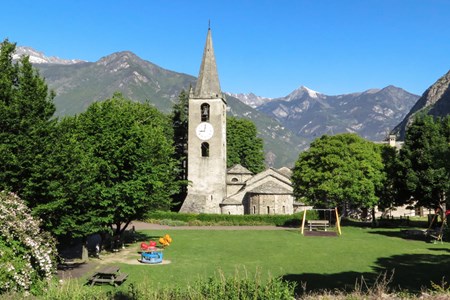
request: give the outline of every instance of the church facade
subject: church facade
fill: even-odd
[[[294,202],[293,191],[289,173],[285,170],[268,169],[258,174],[253,174],[239,164],[227,170],[226,120],[227,104],[220,87],[210,28],[208,31],[199,74],[195,89],[191,89],[189,96],[187,163],[187,177],[189,183],[186,197],[179,212],[203,213],[246,214],[292,214],[300,206]]]

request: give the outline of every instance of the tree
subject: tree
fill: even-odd
[[[339,206],[344,207],[348,206],[359,208],[371,208],[378,202],[377,192],[384,180],[383,165],[380,152],[374,143],[365,140],[354,134],[340,134],[333,136],[325,135],[311,143],[309,150],[301,153],[295,165],[292,178],[295,198],[317,207],[328,208]]]
[[[51,236],[46,232],[40,230],[39,221],[31,216],[31,211],[17,195],[12,193],[0,192],[0,294],[7,292],[21,292],[37,294],[41,294],[43,290],[50,282],[56,269],[56,253],[55,242]]]
[[[388,209],[406,204],[401,200],[403,198],[402,194],[403,190],[401,181],[399,181],[398,175],[401,170],[401,165],[399,161],[399,156],[396,148],[382,143],[379,147],[383,163],[384,181],[377,192],[379,198],[378,209]]]
[[[175,157],[179,163],[178,167],[180,171],[179,173],[178,180],[187,181],[187,163],[188,123],[188,107],[189,95],[183,89],[178,98],[178,102],[174,104],[172,111],[171,117],[174,134],[173,141],[175,149]],[[173,210],[178,211],[181,207],[181,205],[187,194],[187,184],[182,184],[180,188],[180,192],[173,196],[174,204]]]
[[[405,139],[405,143],[400,152],[400,160],[404,171],[400,175],[406,191],[403,201],[412,200],[417,201],[417,205],[435,209],[440,208],[442,212],[446,210],[446,198],[450,191],[450,160],[449,143],[450,139],[449,132],[449,117],[442,119],[438,118],[434,120],[432,116],[424,115],[419,115],[407,129]]]
[[[265,169],[264,160],[263,143],[262,139],[257,137],[257,129],[253,122],[249,120],[232,117],[227,117],[227,166],[230,167],[236,164],[240,164],[249,170],[254,173],[259,173]]]
[[[10,190],[20,194],[27,179],[30,175],[30,169],[34,164],[35,157],[39,155],[40,150],[46,141],[46,137],[52,125],[51,118],[54,114],[55,108],[52,102],[54,94],[49,92],[46,83],[33,68],[27,56],[14,63],[12,58],[15,51],[15,45],[6,40],[1,43],[0,56],[0,188]]]
[[[46,148],[48,152],[35,171],[29,194],[34,195],[35,211],[46,218],[46,225],[59,235],[86,236],[92,233],[102,231],[107,227],[114,228],[116,235],[120,235],[132,220],[143,218],[148,211],[160,209],[165,210],[171,207],[171,195],[178,192],[180,182],[176,180],[177,172],[177,161],[173,158],[174,150],[172,143],[173,133],[169,119],[149,104],[134,103],[117,94],[112,99],[92,104],[86,112],[74,117],[67,118],[58,124],[58,129],[54,136],[54,146]]]

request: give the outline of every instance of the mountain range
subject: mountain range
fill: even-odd
[[[250,101],[249,105],[254,105],[257,110],[277,120],[297,135],[308,140],[312,140],[324,134],[333,134],[347,132],[356,133],[369,140],[380,141],[386,139],[390,132],[404,117],[416,102],[419,97],[400,88],[392,86],[388,86],[382,89],[373,89],[363,92],[332,96],[323,94],[302,86],[285,97],[270,99],[263,99],[259,102],[254,101],[252,97],[245,98],[241,97],[240,100],[245,102]]]
[[[394,86],[343,95],[329,96],[302,86],[286,96],[277,98],[270,98],[249,94],[239,94],[227,93],[228,114],[253,120],[258,129],[259,135],[264,141],[267,165],[276,167],[292,166],[301,151],[307,148],[311,140],[323,134],[334,134],[344,132],[354,132],[370,140],[377,141],[385,139],[390,131],[401,122],[419,97]],[[163,112],[169,113],[180,92],[195,85],[196,80],[194,76],[165,69],[143,59],[128,51],[119,52],[103,57],[94,63],[80,60],[68,60],[55,57],[47,57],[42,53],[31,48],[17,47],[17,55],[29,55],[31,61],[45,79],[50,88],[56,92],[55,102],[57,116],[72,115],[82,112],[93,102],[110,98],[114,92],[118,91],[134,101],[148,101]]]
[[[402,122],[395,127],[392,133],[396,134],[402,141],[404,138],[406,129],[417,114],[423,113],[431,115],[435,117],[442,117],[450,115],[450,71],[449,71],[440,78],[424,92],[420,99],[415,104],[402,121]]]

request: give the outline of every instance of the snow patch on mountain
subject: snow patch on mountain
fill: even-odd
[[[86,61],[81,60],[77,59],[62,59],[58,57],[54,56],[49,56],[51,57],[46,56],[43,52],[38,51],[30,47],[18,46],[12,59],[17,60],[24,56],[29,56],[29,59],[32,64],[61,64],[65,65],[81,63]]]
[[[230,93],[226,92],[225,94],[230,96],[236,98],[245,104],[253,108],[255,108],[269,102],[273,100],[272,98],[258,96],[253,93],[246,94],[242,93]]]

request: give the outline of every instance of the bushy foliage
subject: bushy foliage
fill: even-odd
[[[265,170],[263,142],[261,138],[257,137],[257,129],[252,121],[245,119],[240,119],[233,117],[227,117],[227,167],[231,167],[236,164],[240,164],[255,174]]]
[[[18,196],[12,193],[0,192],[0,293],[11,292],[29,292],[36,293],[47,286],[53,276],[55,269],[55,264],[56,250],[53,238],[47,233],[41,231],[39,227],[40,222],[31,216],[30,210]]]
[[[150,221],[150,222],[176,226],[177,225],[227,225],[242,226],[246,225],[250,226],[257,225],[292,226],[300,226],[303,217],[303,213],[299,213],[291,215],[238,215],[216,214],[204,214],[180,213],[159,211],[146,214],[146,221]],[[318,217],[313,212],[308,212],[307,218],[314,219]]]
[[[77,116],[65,118],[58,123],[51,137],[53,142],[46,145],[45,153],[33,167],[33,175],[28,184],[27,197],[33,205],[33,211],[46,219],[44,225],[56,235],[68,235],[82,237],[115,226],[115,235],[121,234],[132,220],[141,218],[146,211],[170,209],[171,203],[171,195],[177,192],[181,183],[177,178],[177,161],[173,158],[174,150],[172,143],[173,133],[169,118],[159,112],[149,104],[136,103],[123,98],[121,94],[116,94],[110,99],[92,104],[85,112]]]
[[[20,195],[30,175],[30,169],[35,161],[35,157],[39,155],[46,141],[47,133],[53,122],[51,118],[55,110],[53,102],[54,93],[48,91],[45,81],[32,66],[27,56],[13,62],[13,55],[15,51],[15,45],[6,40],[0,43],[0,189],[14,191]]]
[[[339,206],[352,206],[358,208],[369,208],[377,204],[378,200],[377,193],[385,180],[385,176],[380,149],[373,143],[363,139],[355,134],[340,134],[333,136],[325,135],[311,143],[310,149],[301,153],[293,171],[292,181],[296,198],[317,207],[329,208]]]
[[[262,280],[258,274],[253,277],[244,276],[239,273],[232,277],[227,277],[220,273],[207,279],[201,279],[194,282],[190,285],[182,288],[177,286],[171,287],[156,287],[144,278],[137,283],[130,283],[127,291],[121,291],[117,290],[111,291],[98,290],[90,288],[81,288],[68,281],[61,286],[54,286],[43,299],[122,299],[169,300],[186,300],[235,299],[274,300],[294,299],[295,284],[293,283],[284,281],[280,278],[270,278],[267,282]]]
[[[402,169],[399,173],[400,179],[403,184],[403,200],[408,201],[412,197],[418,201],[418,205],[434,209],[443,206],[445,211],[445,205],[446,199],[450,193],[450,129],[450,117],[434,119],[432,116],[424,115],[419,115],[408,128],[406,132],[404,147],[400,150],[400,161]]]

